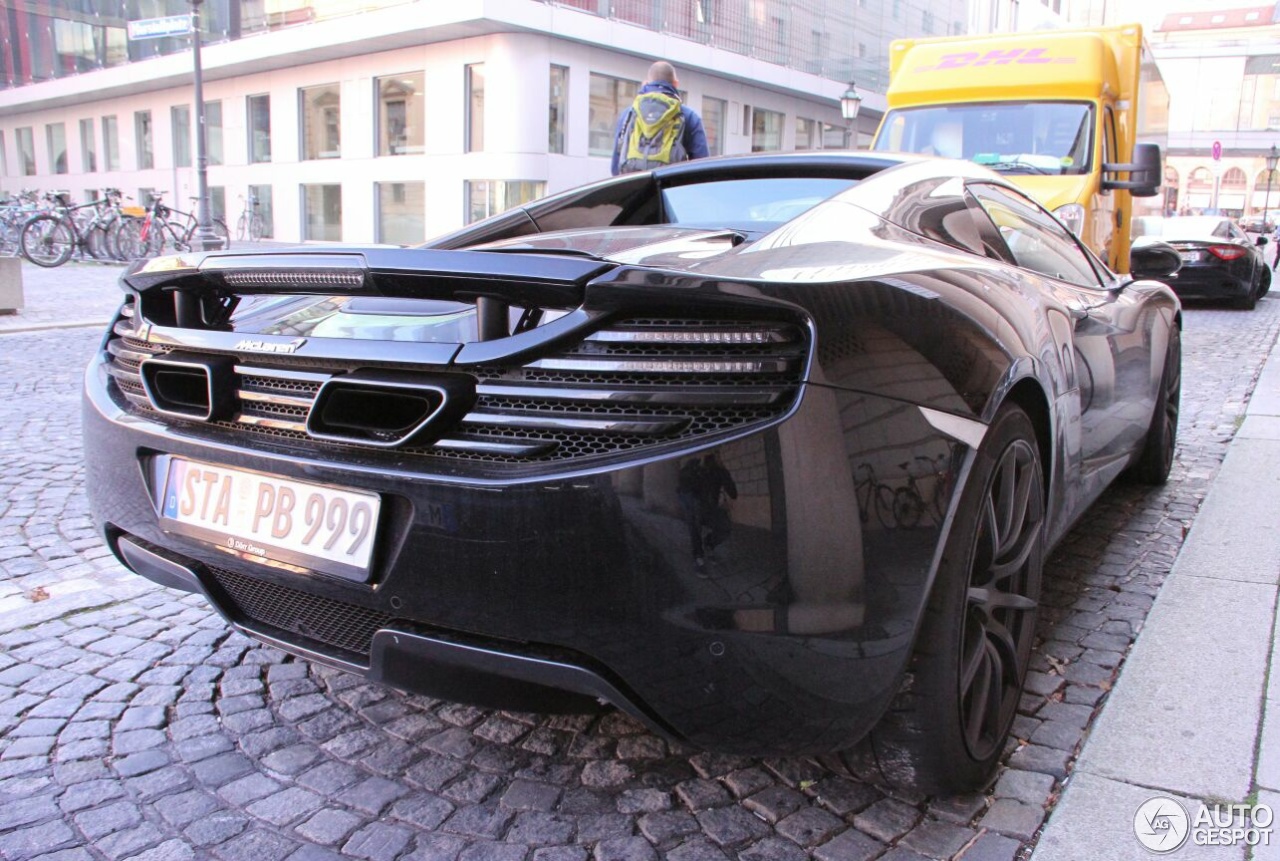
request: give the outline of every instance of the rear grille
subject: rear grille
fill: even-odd
[[[208,570],[225,596],[229,616],[250,626],[265,625],[350,654],[359,656],[367,662],[373,636],[380,629],[390,625],[394,617],[376,611],[251,578],[223,569],[210,566]]]
[[[235,368],[237,412],[224,420],[188,426],[271,439],[284,447],[333,447],[363,450],[368,456],[516,464],[548,464],[606,455],[739,430],[783,416],[796,400],[808,349],[803,329],[788,323],[691,319],[628,319],[589,335],[578,343],[519,364],[407,368],[401,364],[366,369],[429,374],[464,372],[475,376],[477,400],[472,409],[430,445],[408,441],[389,450],[353,441],[314,439],[307,431],[308,414],[322,384],[353,369],[349,364],[279,355],[241,357]],[[108,346],[109,370],[129,410],[168,424],[183,425],[182,419],[154,411],[140,382],[138,368],[142,360],[168,351],[139,337],[135,320],[121,319]]]

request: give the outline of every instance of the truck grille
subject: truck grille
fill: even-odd
[[[804,330],[791,324],[774,322],[636,318],[613,323],[568,347],[513,365],[415,367],[387,364],[399,374],[466,373],[475,376],[477,400],[469,412],[429,445],[408,440],[391,448],[353,441],[314,438],[307,431],[308,415],[323,383],[355,369],[353,364],[282,355],[235,356],[233,414],[202,423],[154,410],[143,386],[139,366],[145,359],[166,354],[171,349],[140,337],[129,305],[107,344],[108,370],[127,409],[160,422],[203,432],[250,436],[291,448],[331,447],[360,450],[372,458],[462,461],[497,464],[550,464],[612,454],[741,430],[783,416],[796,401],[808,349]],[[383,370],[363,363],[362,370]]]

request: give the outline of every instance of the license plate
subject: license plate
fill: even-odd
[[[1183,262],[1195,262],[1199,260],[1199,252],[1195,251],[1185,251],[1180,253],[1180,257]]]
[[[360,582],[367,582],[380,506],[379,495],[175,458],[171,458],[166,469],[160,521],[165,529],[215,544],[228,552],[275,561]]]

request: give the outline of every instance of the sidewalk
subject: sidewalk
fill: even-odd
[[[1178,799],[1194,823],[1201,804],[1259,802],[1280,813],[1280,646],[1275,633],[1280,555],[1280,347],[1271,352],[1223,464],[1109,698],[1082,749],[1076,767],[1039,840],[1031,861],[1147,861],[1154,856],[1135,837],[1134,818],[1140,805],[1158,794]],[[1166,856],[1176,859],[1280,860],[1280,824],[1274,824],[1270,846],[1247,847],[1194,845],[1192,840]]]

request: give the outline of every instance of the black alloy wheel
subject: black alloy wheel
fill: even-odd
[[[1152,419],[1145,439],[1143,448],[1130,470],[1133,479],[1143,484],[1158,485],[1165,483],[1172,469],[1177,440],[1177,431],[1180,412],[1181,360],[1180,331],[1175,325],[1171,330]]]
[[[994,775],[1015,716],[1031,657],[1045,551],[1045,477],[1034,425],[1022,408],[1008,403],[1000,408],[978,449],[955,506],[953,521],[919,629],[905,678],[892,704],[866,740],[853,748],[822,759],[835,770],[930,794],[971,792],[983,789]]]
[[[1039,588],[1039,572],[1031,570],[1030,558],[1040,550],[1044,507],[1041,470],[1034,442],[1016,438],[1003,452],[982,505],[973,556],[960,649],[959,700],[965,743],[972,758],[984,761],[1000,751],[1016,711],[1031,651]]]

